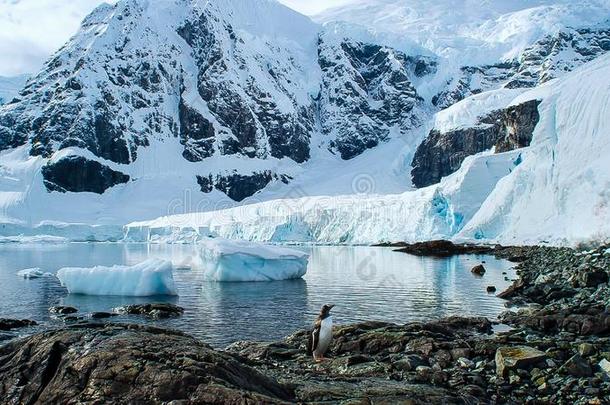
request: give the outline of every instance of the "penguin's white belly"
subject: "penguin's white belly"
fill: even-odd
[[[314,353],[316,357],[320,357],[324,355],[328,348],[332,340],[332,318],[330,316],[321,321],[321,328],[319,334],[319,341]]]

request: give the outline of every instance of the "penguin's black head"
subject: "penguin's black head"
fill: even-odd
[[[322,306],[320,313],[321,316],[328,316],[330,312],[330,310],[335,306],[333,305],[326,304]]]

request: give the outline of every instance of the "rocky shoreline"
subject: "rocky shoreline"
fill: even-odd
[[[511,309],[499,318],[511,327],[492,334],[495,323],[483,318],[449,318],[431,322],[401,325],[373,322],[337,327],[328,361],[316,365],[305,353],[307,331],[299,331],[278,343],[238,342],[220,352],[182,333],[136,325],[84,323],[14,341],[0,348],[0,396],[10,403],[318,403],[365,404],[373,403],[516,404],[610,404],[610,246],[582,252],[566,248],[486,246],[487,252],[516,262],[519,279],[506,291],[499,294]],[[419,245],[420,254],[426,254],[425,246]],[[444,253],[451,246],[443,245]]]

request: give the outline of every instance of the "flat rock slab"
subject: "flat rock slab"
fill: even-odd
[[[515,346],[511,347],[501,347],[497,349],[495,357],[497,376],[505,377],[508,373],[509,370],[523,368],[535,364],[547,358],[546,353],[531,347],[525,346]]]
[[[178,332],[135,325],[100,325],[90,324],[40,334],[10,343],[0,349],[0,397],[3,403],[25,404],[80,403],[130,403],[149,404],[164,403],[175,400],[187,403],[231,404],[254,403],[284,403],[294,399],[290,392],[274,380],[243,364],[232,355],[216,351],[200,341]]]

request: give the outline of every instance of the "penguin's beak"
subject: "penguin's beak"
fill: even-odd
[[[334,305],[329,305],[328,308],[329,306],[329,311],[336,306]]]

